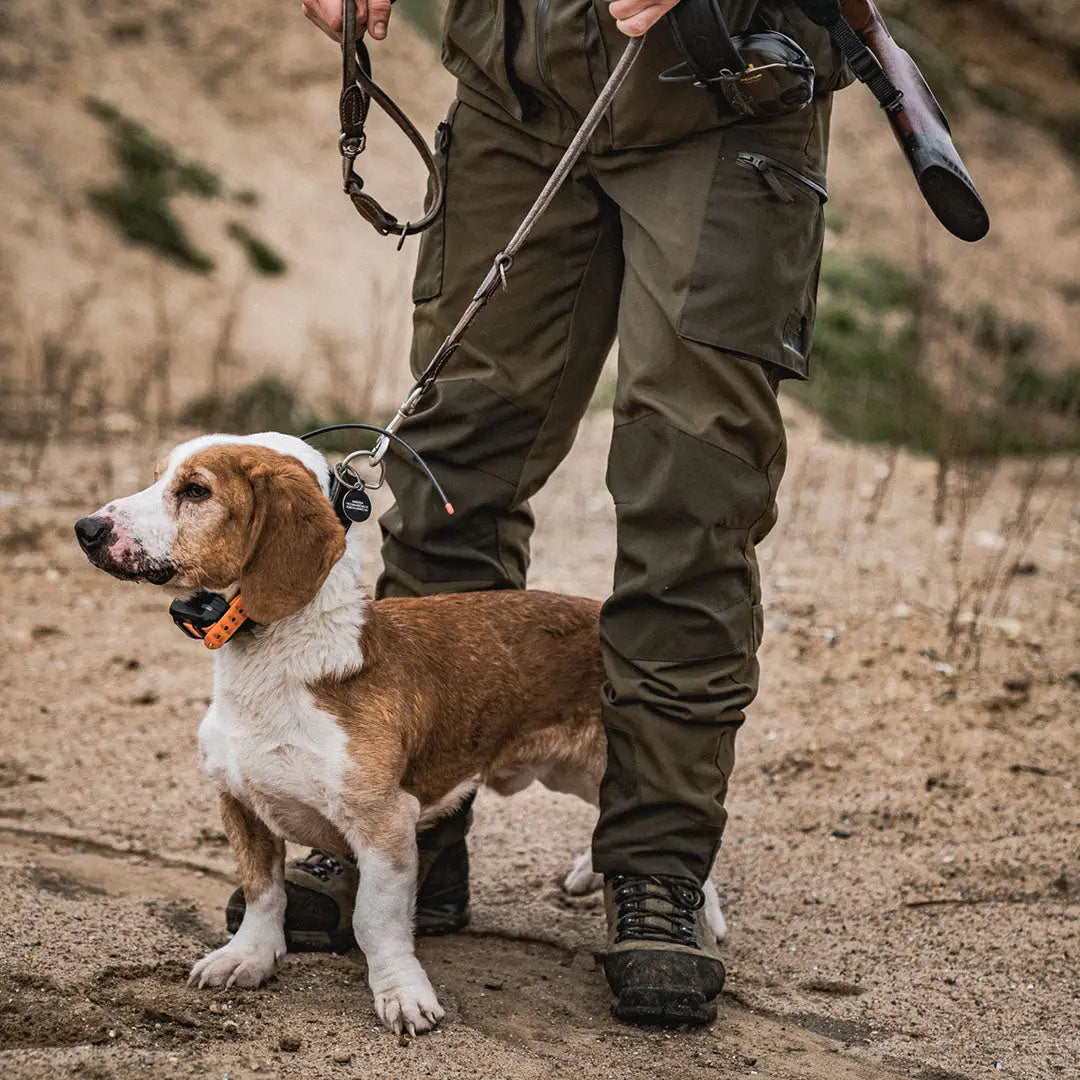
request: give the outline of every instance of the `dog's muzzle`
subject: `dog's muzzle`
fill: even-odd
[[[155,585],[165,585],[175,576],[175,568],[169,564],[136,562],[130,563],[116,561],[109,556],[110,543],[115,537],[114,521],[108,517],[98,515],[80,518],[75,525],[75,532],[80,546],[92,564],[120,580],[143,581]]]

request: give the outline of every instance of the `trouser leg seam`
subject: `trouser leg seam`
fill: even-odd
[[[522,482],[525,476],[537,444],[543,436],[565,378],[570,362],[575,323],[586,280],[603,240],[603,224],[598,224],[593,245],[581,272],[570,313],[565,342],[563,362],[560,367],[558,379],[529,451],[523,460],[518,482],[514,495],[515,505],[517,505]]]
[[[783,445],[783,440],[782,436],[767,465],[762,468],[743,458],[724,447],[686,431],[666,418],[662,413],[652,409],[642,409],[642,415],[616,423],[614,429],[619,430],[640,422],[650,417],[656,417],[661,423],[685,437],[731,458],[760,474],[765,476]],[[774,490],[770,481],[770,491]]]

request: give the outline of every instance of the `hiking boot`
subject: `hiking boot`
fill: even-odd
[[[283,927],[289,952],[314,951],[346,952],[355,946],[352,921],[359,876],[356,864],[350,858],[337,858],[315,850],[286,867],[285,877],[287,903]],[[471,796],[459,810],[418,835],[418,891],[415,918],[415,933],[422,936],[453,933],[464,928],[470,920],[469,863],[465,837],[472,823]],[[240,887],[231,895],[225,912],[228,933],[237,933],[246,907],[243,891]]]
[[[356,865],[351,859],[334,857],[313,849],[308,855],[287,865],[285,873],[286,906],[284,928],[287,948],[289,952],[322,951],[344,953],[356,946],[351,923],[359,877]],[[247,906],[242,888],[237,888],[229,899],[226,910],[226,925],[229,933],[235,934],[240,926]]]
[[[671,1027],[707,1024],[716,1018],[716,998],[723,987],[726,973],[716,949],[715,935],[703,917],[704,892],[695,880],[661,875],[617,875],[606,880],[604,893],[609,935],[603,966],[609,986],[616,997],[613,1015],[623,1022]]]

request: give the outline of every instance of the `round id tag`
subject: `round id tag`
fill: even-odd
[[[342,509],[345,516],[353,523],[360,523],[368,519],[372,511],[371,499],[361,487],[347,492],[342,502]]]

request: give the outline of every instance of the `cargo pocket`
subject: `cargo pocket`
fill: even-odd
[[[415,303],[436,298],[441,293],[445,250],[445,230],[446,196],[443,205],[434,222],[421,234],[416,271],[413,279],[412,298]],[[449,182],[448,167],[454,117],[459,104],[456,100],[451,106],[446,119],[438,124],[435,137],[435,160],[443,181],[444,192]],[[432,197],[432,184],[429,177],[427,199]]]
[[[726,132],[716,165],[687,296],[677,330],[682,337],[742,355],[764,364],[779,378],[807,378],[824,229],[822,205],[828,199],[824,176],[801,151],[783,143],[770,143],[751,127]]]

